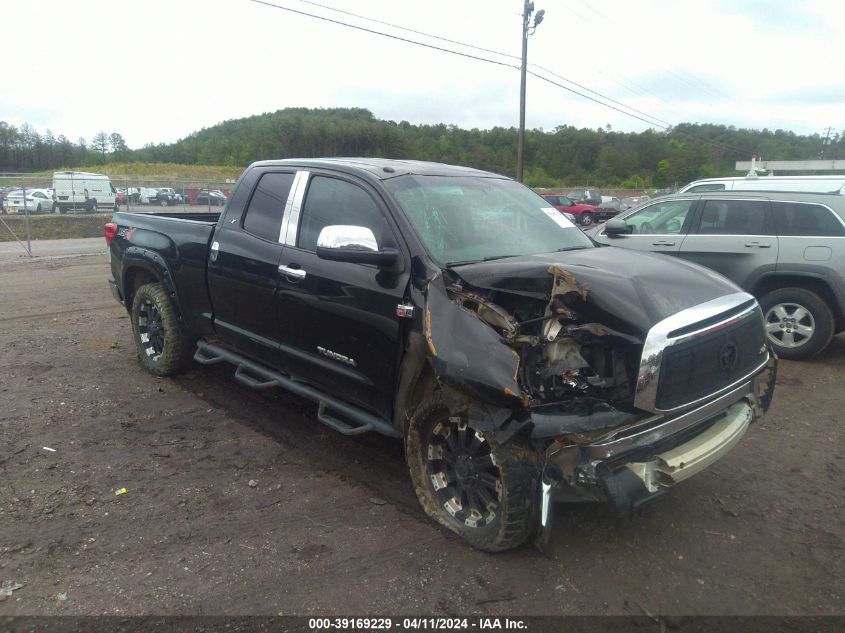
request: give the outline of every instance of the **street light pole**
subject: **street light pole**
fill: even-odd
[[[530,19],[534,9],[534,3],[530,0],[524,0],[524,5],[522,17],[522,37],[521,41],[522,51],[520,74],[520,111],[518,137],[517,160],[517,173],[516,178],[518,182],[523,182],[524,164],[525,124],[526,94],[527,52],[527,38],[533,31],[529,32]],[[533,30],[542,22],[545,12],[541,10],[534,17]]]

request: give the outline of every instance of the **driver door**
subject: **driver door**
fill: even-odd
[[[403,303],[409,279],[409,266],[403,265],[401,271],[384,270],[374,265],[333,261],[319,258],[316,253],[317,240],[322,228],[333,225],[358,226],[371,229],[380,247],[387,244],[399,246],[387,208],[382,199],[366,184],[338,175],[311,172],[300,211],[292,220],[286,234],[286,245],[281,255],[277,307],[283,362],[292,374],[332,394],[386,416],[391,415],[400,347],[407,321],[397,315],[397,305]]]
[[[637,250],[678,255],[692,220],[698,198],[679,199],[657,200],[640,208],[635,212],[623,218],[628,226],[629,233],[608,236],[603,228],[598,235],[602,243]]]

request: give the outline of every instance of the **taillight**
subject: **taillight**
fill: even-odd
[[[118,227],[117,224],[109,222],[104,225],[104,235],[107,246],[110,246],[117,232]]]

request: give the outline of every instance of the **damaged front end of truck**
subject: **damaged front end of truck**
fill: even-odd
[[[524,441],[535,448],[539,457],[535,493],[541,540],[548,539],[554,501],[610,501],[621,517],[630,517],[638,507],[712,464],[736,445],[750,424],[767,410],[772,396],[777,361],[765,342],[761,311],[753,297],[727,285],[722,278],[685,263],[667,267],[663,258],[611,249],[587,249],[576,252],[534,256],[439,269],[419,290],[422,335],[436,380],[450,397],[453,409],[492,442]]]

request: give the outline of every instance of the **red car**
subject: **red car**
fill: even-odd
[[[586,226],[591,225],[595,219],[596,207],[585,204],[577,204],[567,197],[562,195],[554,194],[540,194],[545,199],[559,211],[570,214],[575,217],[580,224]]]

